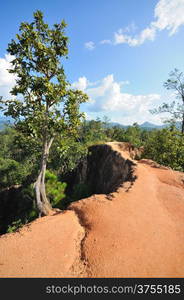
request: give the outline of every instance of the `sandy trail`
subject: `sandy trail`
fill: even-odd
[[[0,239],[0,277],[104,277],[184,277],[184,196],[183,173],[153,168],[146,164],[136,162],[136,171],[137,179],[127,193],[122,186],[115,192],[111,200],[107,199],[106,195],[95,195],[72,204],[69,210],[64,213],[42,218],[33,222],[29,227],[24,227],[19,233],[3,235]],[[110,143],[113,149],[120,152],[124,157],[128,158],[127,153],[122,152],[116,143]]]

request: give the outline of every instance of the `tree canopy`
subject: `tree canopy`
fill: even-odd
[[[171,117],[170,123],[175,123],[176,121],[180,121],[181,123],[181,131],[184,135],[184,76],[183,72],[179,71],[178,69],[174,69],[174,71],[170,72],[169,77],[169,79],[164,83],[164,87],[168,90],[173,90],[175,94],[176,98],[180,101],[173,101],[169,104],[170,103],[165,102],[157,109],[151,110],[152,113],[168,113],[172,116]]]

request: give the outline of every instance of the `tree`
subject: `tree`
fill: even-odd
[[[35,162],[37,162],[40,149],[34,140],[29,142],[28,139],[15,130],[15,128],[8,127],[1,131],[0,132],[0,192],[2,188],[9,188],[15,185],[26,185],[31,183],[35,177],[38,171]]]
[[[152,113],[170,113],[172,118],[171,123],[176,121],[177,120],[181,121],[181,131],[183,135],[184,133],[184,74],[177,69],[175,69],[168,75],[170,76],[168,80],[164,83],[164,87],[168,90],[172,90],[176,93],[176,98],[180,100],[179,102],[174,101],[170,104],[166,103],[164,103],[157,109],[151,110]]]
[[[168,166],[176,170],[184,172],[184,137],[182,133],[173,125],[168,128],[166,128],[159,130],[150,131],[147,139],[144,145],[144,157],[147,158],[151,159],[163,165]]]
[[[125,132],[125,141],[129,142],[133,145],[137,147],[140,147],[142,145],[141,136],[141,129],[138,124],[138,123],[135,122],[133,125],[128,127]]]
[[[104,126],[104,122],[101,121],[100,118],[96,118],[96,120],[92,120],[85,122],[83,122],[81,130],[81,141],[87,145],[89,146],[90,145],[95,143],[104,142],[107,140],[106,131],[105,127]]]
[[[8,45],[8,53],[13,56],[12,65],[12,69],[8,72],[16,74],[16,84],[10,93],[17,98],[6,100],[1,99],[2,108],[5,110],[5,114],[14,118],[16,129],[23,133],[28,139],[37,140],[42,144],[42,151],[40,161],[40,170],[36,181],[34,185],[35,189],[37,207],[39,211],[40,215],[47,215],[51,209],[51,205],[46,195],[45,182],[45,175],[49,153],[52,144],[57,135],[77,135],[77,129],[83,116],[79,110],[80,104],[88,100],[87,95],[78,90],[71,89],[69,84],[66,79],[63,66],[61,64],[60,59],[66,57],[68,53],[68,39],[65,33],[66,24],[63,20],[60,24],[55,24],[51,30],[43,19],[43,15],[41,11],[34,12],[34,20],[30,23],[25,22],[20,24],[19,32],[16,36],[16,40],[12,40]]]

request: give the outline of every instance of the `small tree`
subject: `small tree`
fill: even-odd
[[[173,90],[176,94],[176,98],[180,100],[179,102],[174,101],[170,104],[166,103],[164,103],[157,109],[151,110],[151,113],[157,114],[158,113],[170,113],[172,118],[171,120],[172,122],[177,120],[181,121],[181,131],[183,135],[184,133],[184,74],[177,69],[175,69],[168,75],[170,76],[168,80],[164,83],[164,88],[165,86],[167,90]]]
[[[47,215],[51,209],[51,205],[46,196],[45,181],[45,175],[49,153],[50,149],[55,138],[58,134],[61,136],[66,134],[77,135],[77,129],[83,116],[79,110],[79,106],[88,99],[87,95],[78,90],[72,90],[69,85],[66,79],[63,67],[60,62],[60,57],[67,57],[68,49],[67,45],[68,39],[65,34],[65,29],[66,25],[64,21],[58,24],[54,24],[52,29],[43,21],[43,15],[41,11],[34,12],[34,21],[30,23],[25,22],[21,24],[19,29],[20,33],[16,35],[17,40],[12,40],[7,49],[8,53],[13,56],[12,65],[12,69],[8,72],[16,74],[16,84],[10,93],[17,98],[4,101],[1,97],[1,103],[4,104],[5,114],[14,118],[16,128],[23,133],[30,139],[37,139],[42,145],[42,152],[40,160],[40,169],[37,180],[34,185],[35,189],[37,205],[40,215]],[[19,95],[23,96],[18,100]]]

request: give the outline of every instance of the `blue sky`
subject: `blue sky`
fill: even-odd
[[[163,87],[163,83],[168,77],[168,73],[176,67],[184,72],[184,61],[183,57],[184,49],[183,39],[184,35],[184,0],[92,0],[56,0],[50,1],[36,0],[29,1],[18,0],[16,1],[2,1],[0,15],[0,36],[1,40],[0,55],[0,93],[5,99],[14,83],[14,78],[6,70],[9,65],[10,58],[6,54],[6,49],[8,44],[18,31],[20,22],[25,21],[31,22],[33,18],[33,12],[38,9],[43,10],[45,21],[51,25],[64,19],[68,25],[66,32],[69,37],[69,59],[64,62],[66,74],[73,87],[80,88],[90,96],[90,103],[83,105],[81,110],[85,111],[88,119],[107,116],[114,122],[118,122],[123,124],[142,123],[148,121],[155,123],[162,123],[164,116],[154,116],[149,113],[149,109],[157,106],[164,101],[173,98]]]

